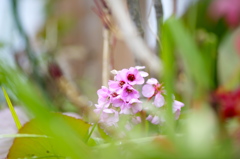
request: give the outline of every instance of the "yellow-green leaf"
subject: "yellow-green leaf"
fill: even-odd
[[[4,88],[3,86],[2,89],[7,103],[10,110],[15,123],[18,129],[22,128],[21,127],[21,124],[19,119],[16,113],[16,111],[15,111],[10,99],[5,89]]]

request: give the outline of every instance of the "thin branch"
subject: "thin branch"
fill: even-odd
[[[151,52],[144,42],[142,38],[139,36],[136,28],[130,18],[130,17],[122,0],[107,0],[108,3],[115,18],[119,25],[121,33],[122,33],[124,39],[128,46],[139,60],[143,61],[145,64],[149,66],[151,70],[158,74],[159,74],[162,69],[162,65],[159,59],[155,54]]]

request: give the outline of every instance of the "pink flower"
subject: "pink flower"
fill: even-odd
[[[132,100],[128,102],[124,105],[121,107],[120,115],[121,114],[135,114],[142,110],[142,104],[141,104],[142,102],[137,99],[132,99]]]
[[[148,79],[146,83],[142,88],[142,92],[143,96],[148,98],[150,99],[154,97],[155,96],[154,102],[152,103],[157,107],[162,107],[165,103],[164,97],[162,95],[163,91],[162,89],[162,85],[158,83],[158,81],[154,78],[150,78],[152,79]]]
[[[126,83],[126,82],[122,80],[118,81],[115,81],[109,80],[108,84],[109,86],[109,90],[112,91],[119,92],[123,87]]]
[[[151,123],[156,125],[161,124],[166,121],[163,119],[165,118],[160,118],[159,116],[153,115],[155,116],[150,115],[145,119],[147,120],[151,122]]]
[[[111,93],[107,87],[103,86],[102,87],[102,88],[97,91],[98,97],[98,105],[99,107],[105,105],[103,106],[108,107],[110,105],[111,101]]]
[[[140,96],[138,91],[133,88],[133,87],[129,85],[125,85],[122,90],[121,94],[120,95],[123,100],[128,101],[132,100],[133,99],[138,99]]]
[[[137,67],[132,67],[128,69],[123,69],[119,71],[114,70],[111,72],[115,75],[114,80],[109,80],[108,84],[109,88],[102,86],[102,88],[97,91],[98,97],[98,104],[95,105],[97,109],[94,109],[94,112],[99,115],[99,123],[102,123],[108,126],[116,126],[119,119],[119,114],[128,114],[132,116],[132,121],[127,125],[130,129],[134,125],[141,122],[141,117],[134,115],[143,109],[142,104],[140,100],[140,95],[138,91],[132,86],[136,85],[140,85],[144,83],[144,77],[148,76],[148,73],[139,70],[146,68],[143,66],[135,66]],[[153,105],[157,107],[162,107],[165,103],[163,92],[164,94],[163,86],[154,78],[152,78],[147,80],[146,84],[142,88],[142,92],[143,96],[147,97],[149,100],[154,97]],[[174,100],[173,107],[173,111],[175,114],[175,118],[178,119],[181,109],[185,105],[182,103]],[[160,117],[156,115],[150,115],[145,119],[154,124],[161,124],[164,120]]]
[[[135,68],[136,67],[131,67],[128,69],[124,69],[120,71],[111,71],[114,72],[116,74],[115,79],[115,80],[128,83],[128,84],[133,85],[140,85],[144,83],[144,78],[142,78],[148,76],[148,73],[147,73],[143,71],[139,71],[139,69],[141,69],[146,68],[142,66],[138,66]]]
[[[126,78],[127,82],[131,85],[136,85],[134,84],[140,85],[144,83],[144,79],[138,70],[139,69],[133,68],[135,67],[131,67],[130,69],[129,67],[128,73],[127,71]]]
[[[185,104],[176,100],[174,100],[173,105],[173,111],[175,114],[175,119],[177,120],[178,119],[180,115],[181,107],[185,106],[183,105]]]
[[[102,123],[108,126],[117,126],[117,123],[119,120],[118,112],[116,110],[112,109],[94,109],[94,111],[96,114],[100,114],[99,124],[100,123]]]
[[[160,120],[158,116],[154,116],[150,115],[145,119],[151,122],[153,124],[158,125],[160,122]]]

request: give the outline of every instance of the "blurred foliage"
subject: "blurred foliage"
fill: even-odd
[[[2,42],[0,42],[0,48],[4,47],[4,43]]]
[[[230,28],[222,20],[214,21],[210,18],[208,12],[211,1],[207,0],[202,0],[189,8],[184,17],[179,19],[172,17],[165,22],[161,21],[159,46],[160,46],[159,56],[163,63],[163,73],[162,80],[167,93],[166,97],[167,103],[167,108],[162,112],[167,122],[162,126],[151,126],[148,121],[134,128],[130,131],[126,131],[123,124],[114,129],[108,129],[96,123],[92,126],[86,122],[92,123],[95,116],[89,112],[93,108],[86,104],[84,108],[76,106],[74,102],[66,99],[74,90],[70,89],[70,84],[64,79],[65,88],[69,88],[69,92],[60,94],[59,89],[52,86],[55,84],[59,86],[60,80],[62,76],[52,80],[46,79],[45,83],[49,82],[50,87],[47,91],[37,84],[39,81],[35,78],[30,78],[21,70],[11,67],[0,58],[0,85],[4,87],[16,104],[24,106],[35,119],[31,120],[20,129],[19,134],[47,135],[47,138],[37,137],[22,137],[16,138],[9,154],[9,158],[54,158],[71,158],[75,159],[84,158],[102,158],[106,159],[115,158],[189,158],[204,158],[208,159],[217,158],[221,159],[230,158],[238,158],[239,154],[240,143],[239,136],[240,132],[239,115],[240,110],[239,106],[240,97],[234,96],[234,104],[224,93],[233,92],[239,88],[240,78],[240,57],[236,48],[235,43],[236,37],[240,35],[239,30]],[[66,34],[76,25],[73,17],[55,16],[49,18],[47,22],[57,31],[58,36]],[[172,110],[173,93],[179,94],[175,97],[183,100],[186,106],[183,109],[183,113],[179,120],[175,122]],[[66,111],[64,110],[82,111],[78,113],[87,112],[82,119],[76,119],[51,112]],[[226,120],[222,120],[220,115],[224,104],[232,106],[237,113]],[[49,1],[47,8],[47,15],[54,15],[54,5],[55,1]],[[86,87],[88,81],[83,78],[82,84],[84,89],[88,89],[92,87]],[[220,97],[222,104],[219,99],[215,98],[216,94],[220,90],[224,95]],[[40,34],[44,39],[48,28],[43,28]],[[57,48],[55,45],[48,51],[54,54]],[[55,96],[48,95],[49,91],[56,92]],[[39,65],[35,65],[36,69],[40,71]],[[122,123],[125,123],[130,118],[126,118]],[[16,11],[16,0],[13,3]],[[55,102],[52,97],[59,98]],[[87,95],[92,96],[91,90]],[[16,12],[14,17],[18,19]],[[92,106],[95,102],[96,101],[92,101]]]

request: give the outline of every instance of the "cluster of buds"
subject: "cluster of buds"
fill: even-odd
[[[130,67],[129,69],[125,69],[118,71],[115,70],[111,72],[115,75],[114,80],[110,80],[108,83],[109,88],[102,86],[102,88],[97,91],[98,97],[98,104],[95,105],[96,109],[93,110],[99,115],[99,123],[102,123],[108,126],[116,126],[119,120],[119,115],[131,115],[133,123],[141,123],[141,118],[135,114],[143,110],[142,102],[140,99],[140,94],[138,90],[134,87],[137,85],[143,85],[145,80],[143,78],[148,76],[148,72],[140,71],[146,67],[142,66],[137,66],[135,67]],[[157,107],[161,107],[165,105],[165,101],[163,95],[164,91],[162,85],[158,83],[156,79],[152,78],[146,81],[148,82],[143,86],[142,91],[143,96],[148,98],[149,100],[154,97],[153,106]],[[174,101],[173,106],[173,112],[176,113],[176,119],[179,117],[181,108],[184,104],[178,101]],[[156,115],[150,115],[145,119],[154,124],[159,124],[161,119]]]

